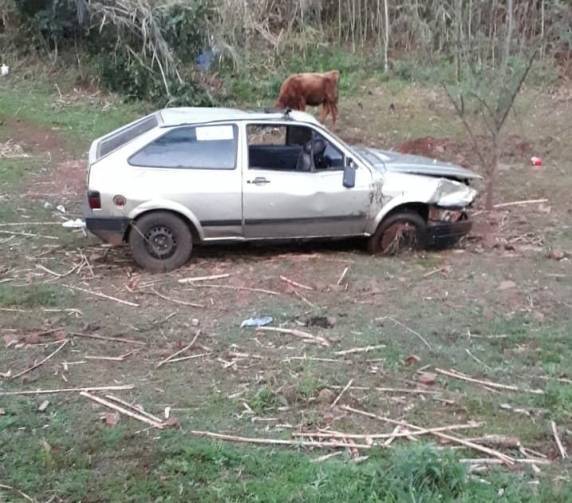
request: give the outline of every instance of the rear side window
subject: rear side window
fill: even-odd
[[[121,146],[129,142],[144,133],[152,129],[157,126],[157,120],[155,116],[151,115],[140,120],[131,125],[124,128],[118,132],[101,141],[98,150],[98,158],[102,157]]]
[[[192,169],[212,169],[229,170],[234,169],[236,164],[237,136],[236,126],[230,125],[213,125],[210,126],[180,127],[161,136],[133,155],[128,161],[132,165],[146,167]]]

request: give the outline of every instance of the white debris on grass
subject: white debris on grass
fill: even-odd
[[[26,158],[30,157],[29,154],[26,154],[21,146],[17,144],[11,139],[4,143],[0,142],[0,158],[12,159],[17,158]]]

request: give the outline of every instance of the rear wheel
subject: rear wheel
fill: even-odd
[[[132,224],[129,236],[129,243],[135,262],[144,269],[153,272],[166,272],[177,268],[183,265],[189,260],[192,250],[192,237],[189,227],[181,218],[169,212],[154,212],[142,216]]]
[[[416,212],[409,210],[402,210],[386,218],[378,227],[376,231],[369,239],[368,248],[371,253],[386,255],[395,255],[405,251],[409,251],[417,249],[423,246],[427,229],[426,221]]]

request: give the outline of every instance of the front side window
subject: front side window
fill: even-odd
[[[268,169],[284,171],[294,171],[313,172],[323,170],[332,170],[343,169],[343,153],[316,131],[306,126],[292,125],[254,124],[247,127],[248,148],[249,156],[249,169]]]
[[[207,126],[180,127],[161,136],[133,155],[129,160],[131,165],[146,167],[192,169],[218,169],[227,170],[234,169],[236,165],[237,136],[236,127],[232,125],[210,125]]]

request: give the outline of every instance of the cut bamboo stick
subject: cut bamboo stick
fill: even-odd
[[[14,487],[4,484],[0,484],[0,489],[11,491],[19,495],[26,500],[35,503],[35,500],[25,493]]]
[[[362,347],[358,347],[340,351],[338,351],[334,354],[339,355],[344,355],[357,353],[368,352],[377,349],[385,348],[387,346],[384,344],[379,344],[381,345],[377,345]]]
[[[216,433],[215,432],[191,430],[190,433],[196,436],[214,438],[234,442],[273,445],[302,446],[306,447],[329,448],[347,448],[348,444],[344,442],[337,442],[333,441],[323,442],[318,442],[297,440],[274,439],[245,437]],[[370,449],[372,446],[365,444],[356,444],[355,447],[362,449]]]
[[[307,342],[311,342],[319,344],[328,347],[330,346],[330,343],[324,338],[320,336],[315,336],[307,332],[295,329],[290,329],[275,327],[258,327],[257,330],[259,332],[273,332],[277,333],[288,334],[302,339]]]
[[[344,387],[335,399],[330,406],[330,408],[334,408],[339,401],[347,390],[350,388],[353,382],[353,379],[350,379],[349,381]]]
[[[263,293],[274,296],[278,296],[283,295],[279,292],[273,291],[265,289],[258,288],[244,287],[240,286],[226,285],[206,284],[196,285],[193,284],[192,288],[212,288],[227,289],[241,291],[250,291],[254,292]]]
[[[146,416],[150,419],[157,422],[161,423],[162,419],[147,412],[141,408],[136,406],[113,395],[109,394],[105,395],[105,397],[110,400],[114,401],[131,409],[138,413]]]
[[[139,341],[131,339],[116,337],[107,336],[103,336],[96,334],[87,334],[71,332],[69,335],[76,337],[90,338],[92,339],[108,341],[122,343],[129,343],[142,345],[146,345],[146,342],[142,341]]]
[[[432,432],[431,434],[440,438],[471,448],[475,450],[480,451],[497,458],[508,464],[513,464],[515,459],[511,457],[493,449],[468,441],[467,440],[440,432]],[[404,426],[415,431],[423,430],[425,429],[403,421],[399,421],[377,415],[347,406],[342,406],[342,409],[358,414],[392,424]]]
[[[18,373],[11,377],[12,381],[13,380],[20,377],[36,369],[45,363],[49,360],[64,348],[69,341],[70,340],[66,339],[62,343],[56,350],[51,353],[41,361],[26,369]]]
[[[534,389],[526,389],[520,388],[516,386],[497,383],[492,381],[476,379],[461,373],[453,369],[447,370],[436,368],[435,371],[443,375],[453,378],[486,386],[493,388],[506,390],[518,392],[526,392],[536,394],[544,394],[544,390]]]
[[[156,368],[160,368],[163,365],[174,359],[174,358],[183,353],[192,347],[195,343],[200,334],[200,330],[197,330],[196,334],[192,340],[188,345],[176,352],[171,355],[165,359],[159,362],[156,366]]]
[[[562,459],[567,459],[568,455],[566,450],[561,441],[560,437],[559,437],[556,423],[553,421],[551,421],[551,426],[554,438],[556,443]]]
[[[492,207],[496,209],[513,206],[517,206],[531,204],[538,204],[548,202],[548,199],[542,198],[544,199],[525,200],[508,202],[496,204]]]
[[[170,364],[182,361],[191,360],[189,359],[194,359],[209,355],[211,353],[198,353],[200,354],[196,354],[188,356],[176,358],[168,360],[165,364]]]
[[[134,412],[130,410],[116,404],[110,401],[89,393],[89,392],[82,391],[80,395],[85,397],[91,400],[107,407],[130,417],[138,420],[159,429],[163,429],[165,425],[162,421],[157,421],[150,419],[146,416],[138,412]]]
[[[358,434],[339,432],[326,432],[328,431],[313,432],[293,433],[293,436],[300,437],[313,437],[322,438],[343,437],[355,439],[383,439],[413,436],[420,436],[440,432],[452,431],[456,430],[476,428],[481,427],[483,423],[467,423],[465,424],[460,424],[423,429],[411,432],[388,433],[374,434]],[[401,425],[396,426],[401,427]]]
[[[182,284],[186,284],[190,283],[206,281],[211,280],[222,279],[230,277],[230,274],[220,274],[216,275],[204,276],[196,277],[192,277],[179,279],[178,282]]]
[[[70,289],[78,291],[101,298],[109,300],[126,305],[133,307],[139,307],[139,304],[128,301],[111,296],[101,293],[71,285],[63,285]]]
[[[345,278],[350,268],[350,266],[346,266],[343,271],[336,283],[339,286]]]
[[[495,465],[504,464],[502,460],[498,459],[484,458],[463,458],[458,461],[464,464],[491,464]],[[514,461],[515,463],[526,464],[538,464],[547,465],[552,463],[549,460],[543,459],[515,458]]]
[[[119,385],[117,386],[82,387],[71,388],[49,389],[26,390],[16,391],[6,391],[4,392],[0,391],[0,396],[34,395],[74,392],[80,392],[85,391],[89,392],[98,391],[110,391],[129,390],[134,389],[135,385]]]
[[[279,276],[281,280],[291,285],[292,286],[300,288],[307,290],[312,291],[315,289],[307,285],[299,283],[281,275],[282,276]]]

